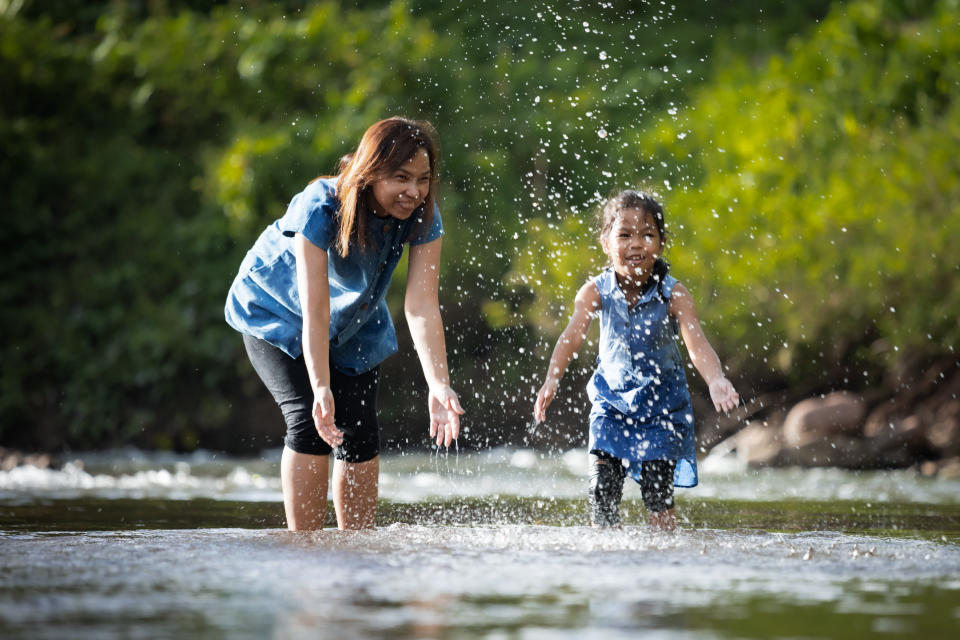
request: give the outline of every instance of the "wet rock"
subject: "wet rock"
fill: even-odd
[[[18,466],[20,462],[17,456],[4,452],[0,454],[0,471],[9,471]]]
[[[894,429],[891,425],[910,414],[910,408],[907,406],[901,406],[897,404],[893,398],[875,407],[869,414],[865,421],[863,432],[864,436],[871,438],[876,437],[889,429]]]
[[[941,462],[936,474],[939,479],[956,479],[960,478],[960,457],[956,457]]]
[[[774,466],[791,466],[812,467],[833,466],[856,469],[875,467],[872,449],[863,438],[845,435],[825,434],[810,438],[801,445],[791,445],[786,440],[785,427],[774,421],[752,421],[738,433],[716,447],[711,454],[734,454],[739,461],[753,467]]]
[[[19,451],[0,448],[0,470],[5,471],[9,471],[21,465],[30,465],[42,469],[52,468],[58,466],[55,459],[52,455],[44,453],[32,454],[25,454]]]
[[[931,424],[926,428],[926,437],[931,447],[944,457],[960,456],[960,400],[954,400],[940,406],[935,413]]]
[[[939,469],[939,461],[927,461],[920,464],[919,469],[922,476],[928,477],[932,477],[936,476]]]
[[[782,433],[779,425],[772,425],[764,421],[757,421],[750,423],[733,437],[729,445],[735,448],[737,459],[751,466],[769,466],[777,464],[782,448]]]
[[[960,478],[960,457],[953,457],[955,458],[936,460],[928,460],[919,465],[920,474],[926,477],[945,479],[953,479]]]
[[[868,445],[862,438],[840,435],[834,435],[829,437],[822,437],[817,440],[811,440],[800,446],[784,446],[779,456],[780,464],[805,467],[819,467],[828,466],[855,469],[869,468],[873,466],[874,456]]]
[[[775,418],[770,412],[774,405],[759,403],[763,410],[751,413],[752,421],[742,431],[720,442],[714,450],[754,466],[835,466],[858,469],[903,468],[913,467],[930,476],[951,477],[960,471],[960,445],[960,362],[952,356],[942,362],[916,364],[908,369],[910,376],[903,375],[881,388],[859,394],[843,391],[803,400]],[[771,423],[764,427],[761,418]]]
[[[894,467],[909,466],[923,457],[929,457],[930,449],[927,437],[927,431],[918,416],[912,415],[888,423],[886,427],[880,430],[872,429],[867,440],[867,444],[878,462],[877,466],[886,467]]]
[[[783,431],[784,443],[788,446],[797,448],[815,444],[827,437],[859,435],[862,431],[866,407],[862,399],[852,393],[844,392],[835,392],[820,398],[809,398],[798,403],[788,413],[784,422]]]

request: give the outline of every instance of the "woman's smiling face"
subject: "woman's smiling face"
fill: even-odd
[[[403,220],[409,218],[417,208],[423,204],[430,190],[432,176],[429,155],[425,149],[420,148],[409,159],[396,169],[385,174],[371,185],[371,199],[369,203],[377,216],[390,216]]]
[[[641,284],[645,282],[653,272],[653,265],[662,252],[663,246],[662,238],[652,215],[639,209],[623,209],[601,240],[603,248],[620,280]]]

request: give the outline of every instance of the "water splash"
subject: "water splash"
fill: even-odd
[[[203,498],[244,501],[278,501],[282,498],[279,477],[279,449],[258,458],[217,457],[210,453],[185,456],[148,454],[123,450],[114,454],[85,455],[59,469],[41,469],[27,465],[0,472],[0,498],[10,499],[42,497],[153,497],[173,499]],[[412,503],[424,500],[497,495],[542,498],[583,498],[589,463],[586,449],[579,447],[563,452],[546,452],[535,449],[505,447],[476,452],[460,452],[456,442],[452,463],[446,450],[442,457],[439,447],[430,452],[381,456],[381,497],[392,501]],[[701,464],[701,484],[696,488],[678,491],[680,500],[717,499],[752,501],[774,501],[778,500],[821,501],[839,500],[913,504],[954,504],[960,492],[960,479],[931,479],[909,470],[859,472],[828,468],[806,469],[751,469],[731,458],[708,456]],[[624,498],[638,498],[638,490],[628,482]]]

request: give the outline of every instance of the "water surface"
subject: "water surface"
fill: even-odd
[[[223,459],[206,453],[187,457],[151,456],[133,452],[85,456],[81,462],[57,471],[23,469],[0,473],[0,636],[5,638],[164,637],[564,638],[688,637],[719,638],[954,638],[960,630],[960,513],[956,483],[932,481],[908,472],[861,474],[837,471],[743,470],[715,461],[704,465],[702,487],[679,493],[680,531],[667,535],[648,530],[637,490],[630,486],[624,505],[626,527],[621,531],[595,531],[586,526],[583,453],[548,455],[529,450],[498,450],[477,455],[386,457],[377,531],[295,534],[284,532],[275,452],[256,460]]]

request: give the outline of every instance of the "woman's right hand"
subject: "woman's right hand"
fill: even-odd
[[[558,381],[552,379],[548,379],[539,390],[534,409],[534,417],[537,422],[544,422],[546,409],[551,403],[555,397],[558,386]]]
[[[459,417],[465,413],[459,402],[457,394],[447,385],[439,385],[429,389],[428,400],[428,408],[431,420],[429,433],[432,438],[436,438],[436,443],[438,447],[442,445],[449,447],[452,442],[458,440],[460,430]]]
[[[336,428],[334,421],[334,401],[332,393],[329,387],[318,387],[315,392],[315,396],[313,410],[313,416],[316,428],[321,438],[332,447],[337,447],[341,445],[343,440],[343,432]]]

